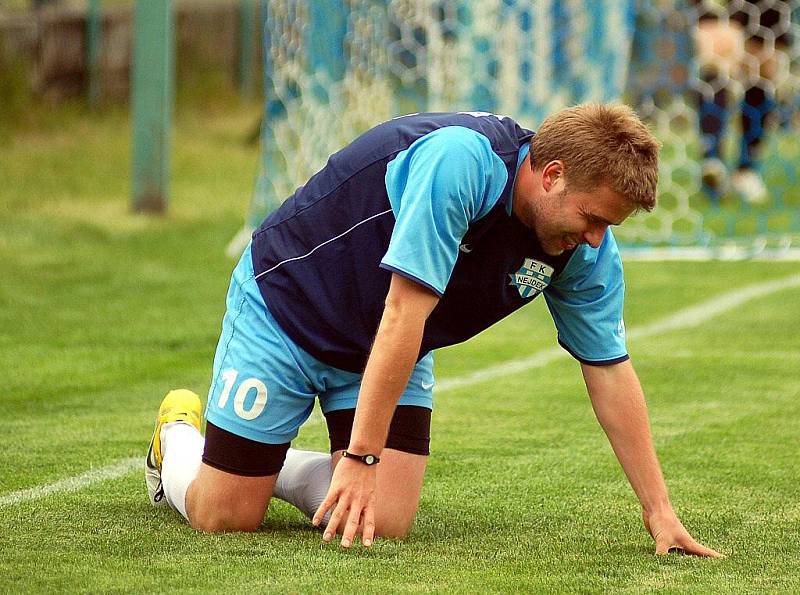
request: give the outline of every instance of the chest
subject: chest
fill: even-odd
[[[534,299],[562,272],[572,253],[570,252],[556,256],[548,255],[541,249],[533,231],[522,225],[517,219],[506,214],[504,206],[500,205],[492,213],[472,226],[464,237],[460,247],[457,261],[444,295],[428,320],[423,348],[435,348],[463,341],[477,334]]]
[[[492,299],[507,306],[531,299],[546,288],[564,268],[572,252],[555,256],[546,254],[542,249],[533,231],[522,224],[514,217],[507,214],[501,204],[484,219],[472,226],[462,240],[456,265],[445,295],[479,288],[484,292],[491,289]]]

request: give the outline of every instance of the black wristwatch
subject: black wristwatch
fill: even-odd
[[[343,453],[343,457],[352,459],[357,460],[368,466],[374,465],[380,462],[380,458],[373,454],[358,455],[348,452],[346,449]]]

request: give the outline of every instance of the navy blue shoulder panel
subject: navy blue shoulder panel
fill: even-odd
[[[386,164],[398,153],[406,149],[422,136],[441,128],[451,126],[460,126],[474,130],[485,136],[490,141],[493,151],[506,160],[515,159],[520,146],[534,136],[532,132],[522,128],[514,121],[506,117],[497,117],[486,114],[479,116],[466,113],[423,113],[400,117],[385,122],[369,130],[329,158],[326,166],[315,175],[262,224],[261,228],[282,222],[327,196],[338,191],[350,178],[363,174],[364,170],[374,166],[385,168]],[[350,200],[367,197],[347,195]],[[386,192],[385,186],[381,184],[382,192]],[[365,192],[375,188],[365,188]]]

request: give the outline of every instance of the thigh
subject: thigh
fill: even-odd
[[[324,370],[328,376],[325,390],[320,392],[319,397],[321,409],[326,414],[333,411],[355,408],[363,376],[330,368]],[[398,405],[423,407],[433,410],[433,401],[432,392],[435,382],[433,371],[434,359],[433,352],[429,352],[418,361],[413,369],[406,388],[398,401]]]
[[[208,532],[233,531],[255,531],[262,523],[277,476],[249,477],[226,472],[203,463],[196,477],[190,485],[186,497],[186,508],[190,523],[194,528]]]
[[[253,275],[249,246],[234,272],[227,299],[227,307],[215,356],[206,412],[206,419],[216,426],[231,433],[251,440],[269,444],[289,443],[296,436],[300,425],[310,416],[316,394],[310,380],[299,366],[287,339],[270,314],[261,296]]]
[[[402,538],[408,534],[416,514],[424,478],[428,457],[387,448],[382,451],[381,460],[377,467],[376,522],[376,534],[383,537]],[[342,451],[338,451],[333,454],[334,466],[340,461]]]

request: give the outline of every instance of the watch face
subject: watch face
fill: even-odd
[[[375,463],[375,456],[373,455],[367,455],[364,457],[364,461],[367,465],[371,465]]]

